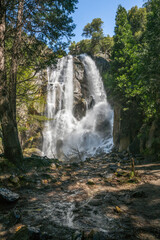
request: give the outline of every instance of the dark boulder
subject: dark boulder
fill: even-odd
[[[11,191],[6,188],[0,188],[0,201],[11,203],[12,203],[16,202],[19,198],[20,197],[19,194],[15,193]]]

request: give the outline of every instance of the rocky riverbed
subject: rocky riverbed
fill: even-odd
[[[141,155],[132,156],[127,153],[119,153],[115,152],[94,158],[90,158],[83,162],[62,162],[58,160],[38,157],[26,158],[20,171],[14,165],[7,163],[1,156],[0,166],[1,170],[0,181],[0,187],[9,189],[20,196],[18,201],[10,203],[3,200],[0,204],[0,239],[4,240],[8,239],[17,240],[41,239],[66,240],[108,240],[123,240],[127,239],[156,240],[160,239],[160,163],[154,161],[146,160]],[[133,162],[136,164],[134,169]]]

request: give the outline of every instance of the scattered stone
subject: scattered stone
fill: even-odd
[[[11,240],[22,240],[20,239],[27,240],[38,240],[45,239],[41,234],[39,229],[33,228],[34,227],[23,226],[23,227],[17,230],[15,234],[11,237]]]
[[[84,208],[84,212],[87,212],[85,211],[89,212],[93,210],[92,207],[88,206],[87,204]]]
[[[110,156],[111,157],[115,157],[118,156],[114,153],[111,153]]]
[[[145,192],[143,191],[137,191],[133,193],[132,196],[134,198],[146,198],[147,197]]]
[[[41,174],[41,178],[42,177],[45,179],[50,179],[51,178],[50,174],[46,173],[42,173],[44,174]]]
[[[82,233],[78,231],[76,231],[73,235],[72,239],[75,240],[81,240],[82,238]]]
[[[87,184],[90,185],[94,185],[95,184],[93,180],[91,179],[89,180],[88,180]]]
[[[111,239],[107,237],[105,233],[101,232],[96,229],[94,229],[88,232],[85,232],[84,234],[84,238],[81,239],[92,240],[102,240]]]
[[[87,238],[88,236],[88,240],[89,238],[93,239],[94,236],[97,231],[93,229],[94,230],[92,230],[89,232]]]
[[[53,170],[57,170],[55,169],[57,168],[55,163],[52,163],[50,168]]]
[[[72,161],[71,166],[75,167],[79,167],[79,164],[77,162],[73,162]]]
[[[148,205],[149,201],[145,203],[146,207],[145,211],[143,197],[157,199],[151,195],[155,193],[153,192],[149,197],[147,189],[143,188],[143,185],[139,185],[127,184],[129,180],[135,182],[136,178],[131,179],[130,162],[129,164],[124,161],[127,154],[125,154],[122,161],[116,152],[117,157],[111,159],[109,154],[107,161],[101,157],[92,159],[84,162],[83,168],[80,161],[77,167],[73,167],[72,163],[68,162],[62,163],[57,162],[57,166],[62,166],[61,170],[56,168],[56,162],[50,161],[49,167],[46,165],[42,168],[34,170],[18,176],[21,185],[29,183],[29,186],[20,189],[22,197],[16,208],[8,211],[8,207],[13,205],[7,205],[7,209],[0,214],[0,219],[3,219],[3,213],[6,217],[2,223],[6,224],[10,234],[13,234],[11,240],[41,240],[54,239],[91,240],[136,239],[137,233],[134,229],[138,226],[137,222],[141,222],[143,227],[147,224],[148,216],[150,217],[152,212],[154,212],[153,225],[158,226],[158,220],[159,215],[158,206],[153,205]],[[25,223],[36,226],[36,229],[32,229],[27,226],[21,225]],[[8,181],[9,174],[5,176],[5,182],[1,181],[3,185]],[[143,179],[148,182],[148,172],[146,178]],[[44,187],[42,183],[46,184],[50,188]],[[99,175],[103,182],[99,182]],[[47,232],[46,237],[42,231]],[[141,176],[137,170],[137,176]],[[117,172],[120,176],[120,179],[116,174]],[[10,232],[10,225],[13,229]],[[114,170],[110,171],[110,166]],[[135,221],[131,221],[135,216]],[[66,179],[71,175],[70,179]],[[140,213],[137,217],[137,212]],[[57,184],[52,183],[57,182]]]
[[[110,164],[109,167],[110,170],[115,171],[117,170],[118,166],[116,165]]]
[[[58,180],[56,178],[52,177],[51,181],[52,183],[56,183]]]
[[[115,174],[109,173],[111,174],[107,174],[105,178],[108,179],[112,179],[114,175]]]
[[[123,159],[124,158],[124,154],[122,153],[118,153],[119,158]]]
[[[21,216],[20,211],[16,210],[13,210],[13,215],[16,220],[20,220]]]
[[[15,193],[11,191],[6,188],[0,188],[0,200],[3,201],[10,203],[16,202],[19,198],[20,197],[19,194]]]
[[[105,175],[101,173],[99,173],[98,176],[100,177],[104,177]]]
[[[89,205],[94,206],[98,206],[102,205],[102,200],[98,199],[92,199],[89,203]]]
[[[20,211],[13,209],[15,210],[10,211],[8,215],[8,222],[10,225],[14,225],[18,223],[20,221],[21,217]]]
[[[127,154],[127,151],[125,149],[122,153],[123,155]]]
[[[14,184],[16,185],[17,183],[18,185],[20,180],[19,177],[12,175],[11,177],[10,175],[9,181]]]

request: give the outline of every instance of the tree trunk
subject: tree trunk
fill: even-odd
[[[2,128],[3,144],[5,156],[10,160],[16,163],[19,163],[23,158],[21,147],[18,136],[17,125],[15,127],[15,122],[13,121],[13,117],[10,109],[8,104],[8,106],[3,114],[2,119]]]
[[[13,118],[16,124],[16,105],[17,81],[17,77],[18,63],[20,59],[20,55],[21,49],[20,51],[21,45],[22,27],[23,20],[23,16],[24,0],[19,0],[18,11],[16,27],[16,29],[13,46],[12,55],[11,65],[10,78],[10,84],[9,82],[10,88],[10,93],[9,91],[10,99],[10,104],[13,116]]]
[[[4,0],[0,0],[0,34],[0,121],[7,105],[6,92],[6,82],[5,65],[5,50],[4,52],[5,46],[5,7]]]
[[[18,137],[18,133],[16,119],[16,115],[13,114],[13,110],[12,108],[11,101],[8,100],[11,99],[8,95],[9,91],[5,72],[5,26],[6,28],[5,19],[5,2],[4,0],[0,0],[0,9],[2,10],[0,13],[0,119],[2,128],[3,144],[5,156],[10,160],[15,162],[20,161],[23,159],[22,151]],[[15,109],[16,107],[16,98],[15,99]],[[16,87],[12,90],[16,91]],[[16,96],[16,92],[15,95]]]

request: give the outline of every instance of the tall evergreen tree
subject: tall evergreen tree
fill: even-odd
[[[112,57],[111,70],[113,78],[112,88],[116,95],[121,95],[125,100],[125,98],[129,98],[134,86],[133,77],[135,67],[137,60],[137,47],[135,44],[131,29],[131,25],[129,24],[128,19],[127,11],[120,5],[118,8],[116,18],[116,22],[114,40],[114,44],[112,53]]]
[[[160,0],[150,0],[147,4],[147,8],[148,12],[147,17],[147,24],[145,36],[145,42],[146,42],[144,54],[142,60],[142,65],[141,72],[142,76],[143,92],[143,106],[148,117],[155,118],[159,118],[160,116],[159,103],[160,105],[160,31],[159,27],[160,21]]]

